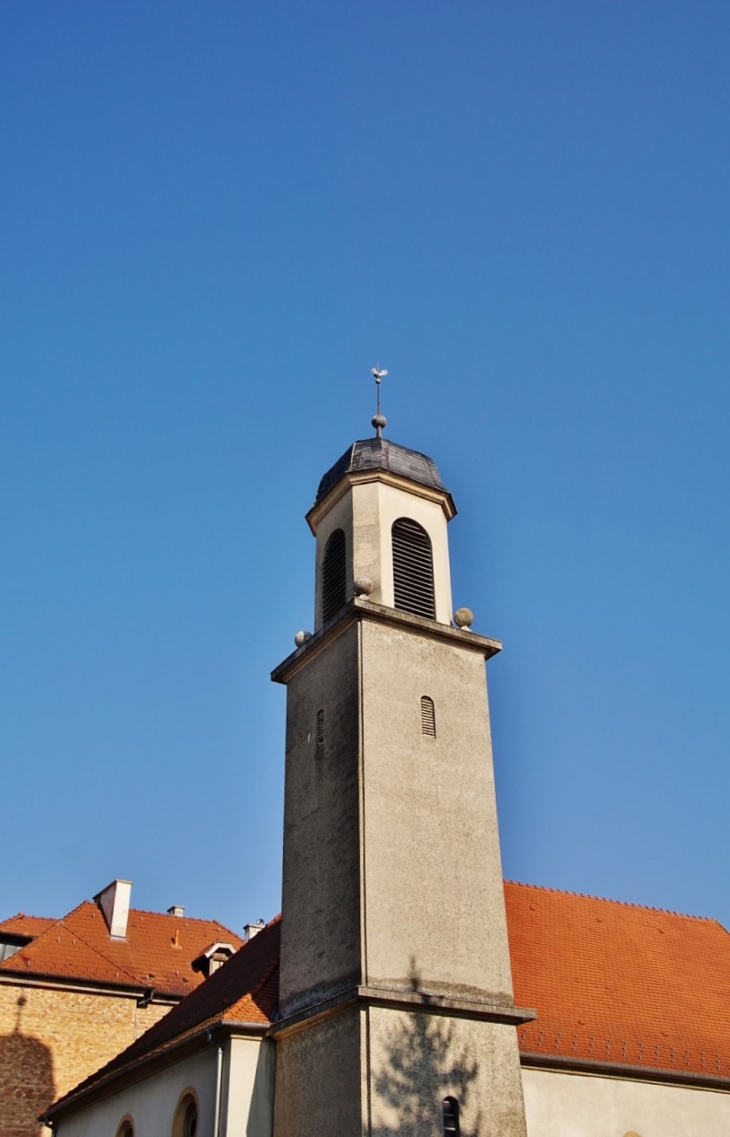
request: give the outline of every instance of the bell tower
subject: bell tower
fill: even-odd
[[[453,624],[447,525],[457,511],[432,459],[382,438],[382,423],[376,437],[354,443],[323,477],[307,520],[316,539],[315,630],[271,675],[287,687],[282,943],[274,1134],[283,1137],[384,1137],[388,1134],[526,1137],[516,1026],[535,1015],[514,1005],[502,883],[484,661],[500,650],[500,643]]]

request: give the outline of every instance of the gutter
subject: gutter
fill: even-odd
[[[113,997],[132,998],[142,1001],[141,1006],[153,1001],[157,1005],[175,1006],[192,992],[185,992],[181,994],[169,993],[154,989],[151,996],[149,986],[124,984],[123,982],[116,984],[112,981],[106,981],[102,984],[92,980],[34,973],[15,972],[0,970],[0,985],[19,986],[52,990],[57,989],[79,993],[101,995]]]
[[[222,1088],[222,1076],[223,1068],[222,1064],[223,1052],[223,1046],[219,1043],[217,1047],[216,1066],[216,1084],[213,1137],[219,1137]],[[208,1031],[208,1040],[212,1042],[212,1031]]]
[[[730,1093],[730,1077],[708,1073],[700,1073],[667,1068],[644,1066],[559,1055],[547,1055],[543,1053],[524,1051],[520,1050],[520,1062],[524,1067],[554,1071],[562,1071],[587,1076],[621,1078],[629,1080],[680,1085],[697,1089],[708,1089],[720,1092]]]

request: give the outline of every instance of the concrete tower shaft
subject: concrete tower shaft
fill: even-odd
[[[403,471],[403,449],[357,458],[355,445],[325,478],[308,520],[317,538],[317,630],[271,676],[287,685],[287,725],[282,938],[275,1137],[309,1137],[314,1132],[340,1137],[495,1132],[504,1137],[526,1137],[515,1025],[534,1016],[514,1007],[504,904],[484,662],[502,647],[495,641],[452,626],[446,522],[456,512],[431,460],[415,454],[416,471]],[[367,595],[353,586],[365,576],[372,585]]]

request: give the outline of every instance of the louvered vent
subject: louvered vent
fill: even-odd
[[[345,535],[343,530],[337,528],[330,536],[326,546],[323,562],[322,575],[322,615],[323,623],[327,623],[344,605],[346,601],[346,550]]]
[[[436,735],[434,701],[426,695],[421,698],[421,708],[422,734],[433,737]]]
[[[402,518],[393,523],[392,534],[395,608],[435,620],[435,603],[432,550],[430,538],[424,529],[412,519]]]
[[[324,710],[320,709],[317,713],[316,736],[316,752],[318,756],[322,755],[324,751]]]

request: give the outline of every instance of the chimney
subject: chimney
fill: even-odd
[[[169,915],[177,917],[183,917],[185,910],[184,906],[174,905],[166,910]]]
[[[105,918],[111,937],[117,939],[125,939],[130,905],[132,882],[123,880],[114,880],[104,889],[94,897],[94,901],[98,904]]]
[[[244,938],[245,942],[249,942],[253,938],[265,927],[265,923],[263,919],[259,919],[256,923],[252,924],[251,923],[244,925],[243,932],[244,930]]]

